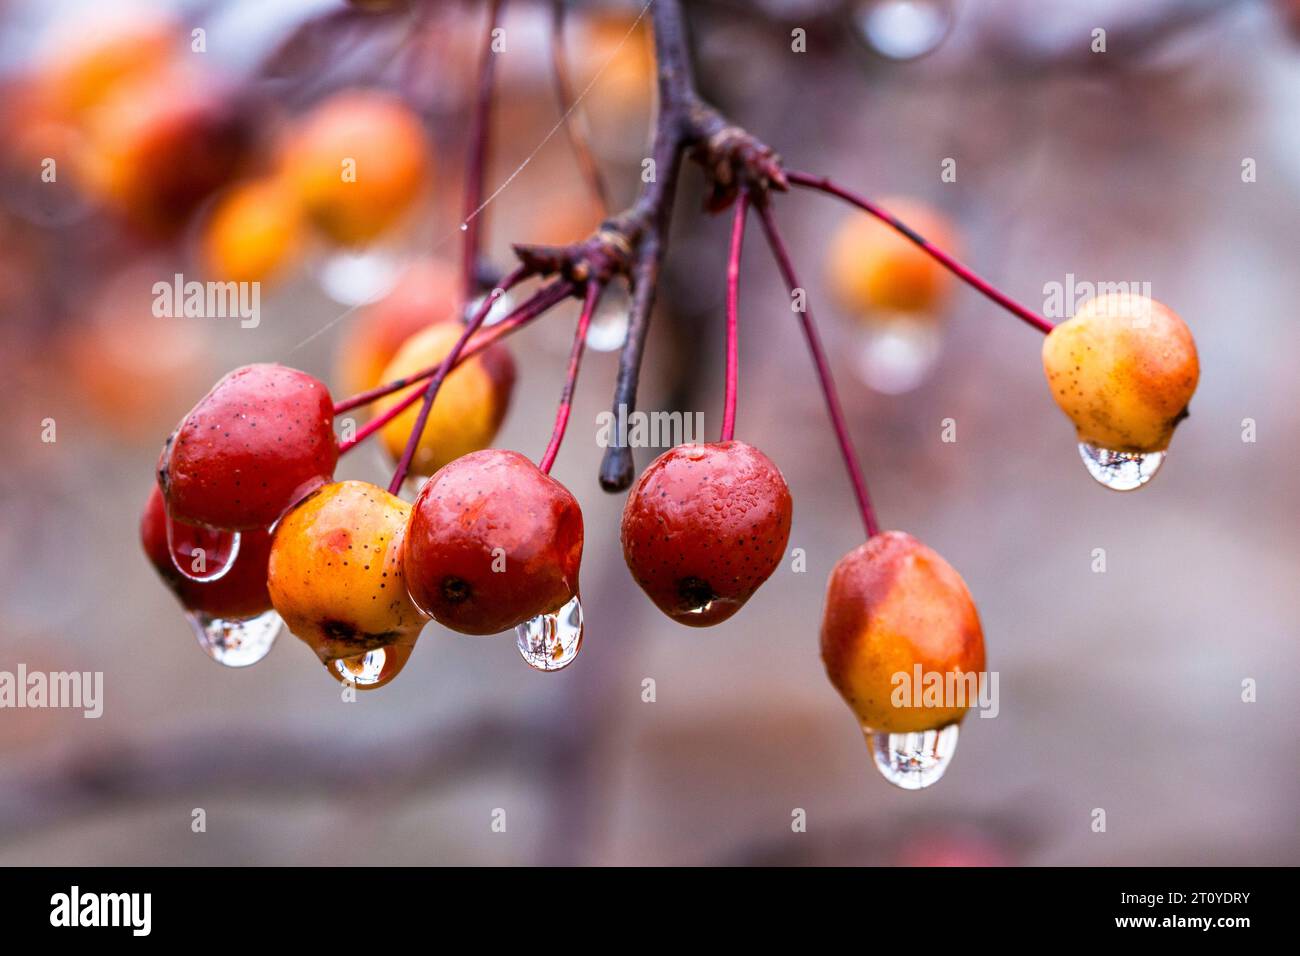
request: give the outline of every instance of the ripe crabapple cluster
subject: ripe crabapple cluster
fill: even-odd
[[[184,417],[163,448],[140,527],[145,553],[194,621],[207,652],[227,665],[251,664],[268,650],[280,622],[310,647],[335,678],[358,688],[377,688],[397,676],[429,619],[464,635],[514,632],[523,658],[538,670],[558,670],[575,659],[584,631],[578,583],[585,531],[575,495],[549,475],[565,429],[587,329],[604,291],[616,277],[633,278],[636,292],[653,285],[657,260],[635,256],[648,236],[665,225],[672,192],[651,184],[634,210],[606,221],[591,239],[565,247],[517,247],[521,264],[468,314],[470,297],[434,265],[417,268],[388,302],[367,311],[345,341],[343,377],[358,394],[338,402],[308,373],[278,365],[251,365],[229,373]],[[789,170],[761,142],[725,123],[689,90],[678,3],[662,0],[654,8],[663,120],[674,163],[690,146],[712,180],[714,208],[734,208],[726,282],[726,390],[720,441],[672,447],[646,466],[628,494],[621,527],[623,554],[634,581],[666,616],[691,628],[714,625],[735,615],[782,563],[792,526],[792,497],[777,464],[735,435],[738,372],[739,268],[747,217],[754,210],[787,287],[803,290],[774,218],[773,198],[796,187],[836,197],[862,212],[836,237],[831,254],[837,296],[866,308],[915,309],[934,303],[950,273],[1045,334],[1042,362],[1053,397],[1073,423],[1088,470],[1107,487],[1130,490],[1150,480],[1186,410],[1200,372],[1190,331],[1173,311],[1144,297],[1102,296],[1056,327],[988,283],[893,214],[825,179]],[[897,704],[896,675],[982,676],[986,662],[981,623],[964,579],[940,555],[907,533],[879,527],[812,314],[797,304],[796,309],[866,528],[866,541],[839,560],[830,577],[820,638],[826,672],[869,738],[877,765],[889,781],[906,788],[926,787],[944,773],[970,700]],[[538,465],[516,451],[490,448],[509,402],[515,367],[501,339],[572,296],[583,302],[553,436]],[[397,466],[389,487],[333,479],[338,457],[375,433]],[[492,326],[484,321],[506,292],[535,277],[547,282]],[[374,415],[349,439],[336,440],[334,417],[373,403]],[[316,206],[334,227],[355,232],[354,210],[333,207],[323,181]],[[630,457],[619,448],[601,478],[608,490],[631,485]],[[412,504],[401,497],[408,474],[426,477]],[[628,336],[634,364],[645,328],[634,319]],[[649,308],[638,294],[633,307],[644,318]]]

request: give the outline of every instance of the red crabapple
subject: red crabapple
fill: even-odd
[[[271,609],[271,601],[267,586],[267,569],[272,537],[264,528],[241,532],[239,550],[233,562],[221,577],[208,581],[194,580],[180,573],[173,563],[167,535],[165,509],[161,490],[154,483],[140,521],[141,540],[146,555],[163,581],[173,592],[185,610],[228,621],[249,620]]]
[[[427,481],[415,503],[405,540],[404,566],[413,601],[445,626],[465,634],[496,634],[557,610],[576,597],[583,544],[583,519],[578,503],[564,486],[538,469],[529,459],[514,451],[491,449],[468,454],[443,467]]]
[[[646,468],[630,492],[622,519],[622,542],[625,559],[636,582],[661,610],[679,623],[706,627],[724,620],[737,612],[776,568],[784,554],[791,527],[792,502],[787,485],[776,465],[755,447],[735,440],[717,443],[680,445],[662,454]]]
[[[242,366],[226,375],[184,418],[168,440],[158,462],[158,476],[171,516],[192,524],[235,530],[270,527],[292,505],[331,479],[339,453],[333,430],[333,403],[324,384],[302,371],[275,364]]]

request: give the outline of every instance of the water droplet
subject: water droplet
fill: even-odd
[[[897,395],[913,390],[925,381],[935,366],[942,350],[943,338],[942,323],[931,315],[874,319],[861,334],[856,367],[860,379],[869,387],[882,394]]]
[[[619,283],[608,288],[603,295],[599,306],[590,323],[586,343],[588,348],[601,352],[609,352],[621,349],[626,340],[630,321],[630,299],[625,288]]]
[[[395,644],[375,649],[355,657],[329,659],[324,661],[327,671],[341,683],[354,684],[357,688],[367,690],[382,687],[396,677],[408,661],[413,648],[412,644]]]
[[[862,37],[875,52],[894,60],[912,60],[932,52],[943,42],[952,27],[954,16],[951,0],[866,0],[857,6],[853,16]]]
[[[468,231],[468,223],[462,222],[459,227],[460,231],[464,232]]]
[[[1078,447],[1082,459],[1089,473],[1097,482],[1110,489],[1118,491],[1130,491],[1141,487],[1150,481],[1159,470],[1166,456],[1166,451],[1146,453],[1117,452],[1081,442]]]
[[[318,284],[324,293],[335,301],[347,306],[358,306],[377,300],[393,287],[404,264],[394,249],[379,244],[359,249],[340,249],[322,261],[315,271]]]
[[[187,615],[202,649],[215,661],[229,667],[245,667],[257,663],[269,653],[282,629],[283,621],[275,611],[271,610],[251,619],[240,621],[222,620],[201,612],[192,612]]]
[[[573,662],[580,648],[583,631],[583,613],[580,599],[576,596],[558,611],[538,616],[516,627],[517,646],[524,660],[533,668],[544,671],[560,670]]]
[[[239,552],[241,536],[239,532],[206,528],[187,524],[166,513],[164,518],[170,555],[173,565],[182,576],[193,581],[206,582],[216,581],[225,575],[234,564]]]
[[[492,304],[482,325],[488,327],[496,324],[509,316],[515,304],[513,295],[495,288],[491,293],[476,296],[465,309],[465,319],[468,320],[476,314],[485,302],[490,299]]]
[[[903,789],[916,790],[931,786],[943,776],[954,754],[958,740],[959,724],[953,723],[938,730],[907,733],[877,733],[867,729],[866,733],[877,769],[892,784]]]

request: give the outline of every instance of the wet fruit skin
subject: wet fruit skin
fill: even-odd
[[[942,305],[952,285],[952,276],[925,252],[890,226],[869,215],[854,212],[837,228],[829,248],[828,270],[831,287],[841,306],[865,320],[880,314],[931,312]],[[923,237],[946,251],[954,251],[955,237],[951,224],[936,211],[914,200],[893,198],[882,201],[882,205]]]
[[[742,441],[683,445],[668,450],[647,467],[629,493],[622,520],[622,543],[626,563],[637,583],[661,610],[679,623],[706,627],[726,619],[738,611],[781,562],[788,541],[792,518],[792,499],[780,471],[762,452]]]
[[[337,94],[317,106],[287,134],[282,167],[316,226],[337,243],[358,244],[372,240],[393,226],[415,204],[429,175],[431,160],[422,126],[416,114],[398,98],[376,90],[353,90]]]
[[[414,335],[435,323],[455,318],[460,295],[458,273],[444,261],[422,258],[406,270],[388,294],[378,301],[361,309],[342,339],[338,355],[338,375],[344,395],[356,394],[381,384],[383,372],[403,344]]]
[[[939,555],[905,532],[880,532],[841,559],[830,576],[821,634],[822,657],[828,676],[864,728],[874,732],[901,733],[937,729],[961,719],[968,707],[894,707],[895,674],[906,674],[911,688],[916,664],[921,664],[923,681],[929,673],[983,673],[985,660],[982,630],[975,606],[961,576]]]
[[[186,610],[205,613],[214,618],[231,621],[247,620],[270,610],[272,605],[267,586],[267,573],[272,536],[263,528],[241,532],[239,551],[234,562],[222,577],[212,581],[199,582],[187,578],[176,569],[170,555],[166,529],[163,497],[159,488],[154,484],[141,517],[140,530],[142,545],[148,558],[163,581],[173,592]]]
[[[227,374],[184,418],[163,449],[158,466],[160,484],[172,516],[188,523],[235,530],[269,527],[296,501],[331,478],[339,453],[333,430],[333,402],[324,384],[302,371],[273,363],[243,366]]]
[[[369,483],[350,480],[327,485],[284,517],[274,531],[269,563],[268,585],[273,605],[291,631],[311,647],[323,661],[354,657],[380,647],[414,644],[427,619],[411,601],[406,588],[402,564],[402,544],[412,505]]]
[[[542,614],[557,611],[577,595],[583,540],[583,518],[573,494],[517,452],[493,449],[465,455],[440,470],[425,484],[414,506],[406,537],[404,563],[408,585],[413,601],[445,626],[462,633],[480,635],[503,632]]]
[[[440,387],[410,466],[411,473],[428,476],[459,457],[486,448],[493,441],[508,408],[515,380],[515,366],[508,349],[498,342],[451,371]],[[464,331],[457,322],[437,323],[411,337],[399,350],[379,378],[389,382],[441,363]],[[395,460],[401,456],[416,422],[420,407],[418,401],[382,429],[380,441]],[[401,401],[413,390],[408,388],[375,403],[376,416]]]
[[[1072,318],[1056,326],[1043,342],[1043,366],[1055,401],[1075,424],[1079,440],[1113,451],[1142,453],[1166,450],[1175,427],[1185,416],[1200,375],[1196,346],[1189,329],[1179,316],[1163,304],[1144,297],[1114,294],[1087,300]]]

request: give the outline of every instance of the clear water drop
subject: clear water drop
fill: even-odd
[[[396,677],[409,659],[413,645],[407,644],[394,644],[372,650],[354,657],[328,659],[324,661],[327,670],[341,683],[352,684],[361,689],[376,689],[383,686]]]
[[[229,667],[245,667],[257,663],[268,654],[282,630],[283,621],[275,611],[271,610],[251,619],[240,621],[223,620],[201,612],[191,612],[187,616],[194,630],[200,646],[214,661]]]
[[[1159,470],[1166,456],[1166,451],[1146,453],[1119,452],[1097,447],[1088,443],[1080,443],[1078,447],[1082,459],[1091,477],[1107,488],[1118,491],[1130,491],[1141,487],[1150,481]]]
[[[904,61],[919,58],[938,48],[947,36],[953,24],[954,14],[951,0],[865,0],[855,8],[854,20],[862,37],[875,52],[890,59]]]
[[[541,615],[516,627],[517,646],[523,659],[533,668],[543,671],[556,671],[568,666],[576,657],[581,645],[583,630],[583,612],[579,597],[575,596],[558,611]]]
[[[234,564],[239,554],[241,537],[239,532],[206,528],[187,524],[176,519],[165,511],[164,518],[169,553],[174,567],[184,577],[195,582],[213,582],[224,576]]]
[[[626,290],[621,284],[616,284],[606,290],[589,326],[586,344],[589,349],[601,352],[609,352],[621,349],[626,340],[630,321],[630,299]]]
[[[356,249],[339,249],[323,260],[315,270],[317,281],[322,291],[333,300],[346,306],[359,306],[375,301],[393,288],[404,263],[395,249],[379,245]]]
[[[509,316],[515,305],[514,297],[508,292],[503,292],[499,289],[495,289],[487,293],[476,296],[470,304],[466,307],[465,316],[467,320],[477,314],[485,301],[490,297],[493,303],[481,326],[486,327],[495,325]]]
[[[907,733],[879,733],[866,729],[866,733],[877,769],[888,782],[903,789],[916,790],[931,786],[943,776],[955,752],[960,726],[954,722],[938,730]]]
[[[930,316],[908,316],[874,321],[862,333],[858,344],[856,369],[862,382],[879,393],[890,395],[903,394],[916,388],[926,380],[936,365],[942,350],[943,338],[942,323]]]

